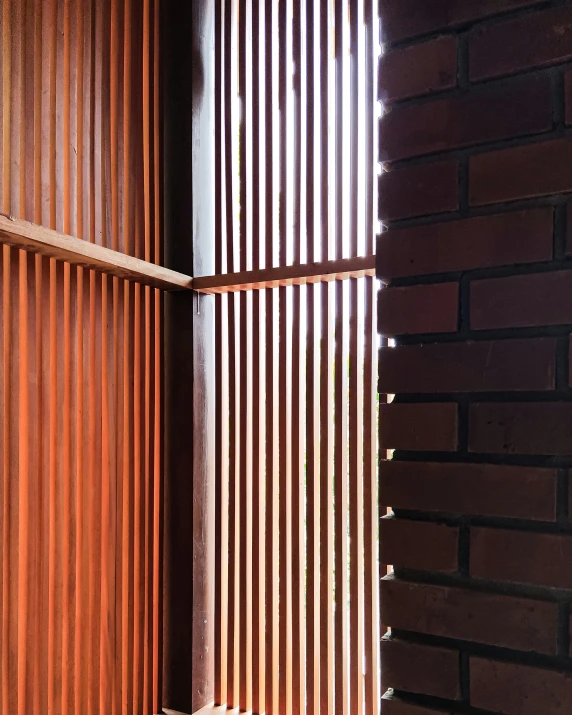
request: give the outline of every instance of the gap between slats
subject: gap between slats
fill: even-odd
[[[215,702],[271,713],[368,713],[378,698],[376,443],[375,355],[377,347],[373,245],[374,178],[373,79],[376,13],[371,3],[338,0],[332,9],[324,0],[306,0],[296,15],[290,3],[235,4],[219,0],[214,11],[225,30],[215,40],[215,141],[220,159],[215,170],[216,212],[215,275],[195,278],[195,290],[215,294],[217,468],[216,615]],[[252,574],[253,591],[245,594],[246,576]],[[260,435],[265,447],[250,438],[251,430]],[[266,453],[262,476],[256,466]]]

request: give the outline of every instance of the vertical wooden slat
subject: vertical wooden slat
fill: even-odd
[[[136,588],[134,577],[134,563],[135,555],[134,532],[135,508],[134,493],[137,476],[134,466],[135,423],[134,396],[135,389],[132,366],[135,358],[133,333],[134,327],[134,288],[126,281],[124,290],[123,339],[125,352],[123,382],[123,432],[122,551],[123,556],[122,577],[124,596],[121,618],[122,671],[121,676],[122,705],[121,710],[122,715],[127,715],[132,712],[135,689],[135,615],[130,605],[133,601]],[[122,238],[122,251],[132,255],[134,245],[132,216],[134,212],[132,183],[130,177],[131,134],[131,68],[132,64],[131,41],[131,0],[125,0],[123,6],[123,53],[122,64],[123,82],[122,95],[123,99],[121,111],[123,121],[122,130],[123,165],[122,170],[123,189]]]
[[[0,353],[0,399],[0,408],[2,416],[1,444],[2,448],[2,473],[0,477],[0,483],[2,487],[1,532],[2,538],[0,546],[2,556],[1,569],[2,584],[0,593],[2,606],[1,616],[2,634],[8,634],[8,589],[9,555],[8,541],[9,517],[8,507],[9,503],[9,457],[10,431],[9,408],[10,391],[9,378],[10,363],[9,359],[10,333],[10,248],[2,245],[2,271],[1,310],[0,319],[2,323],[2,347]],[[0,643],[0,701],[3,712],[7,712],[9,703],[8,658],[8,638],[4,635]]]
[[[76,553],[75,571],[76,575],[75,598],[75,605],[76,625],[74,643],[74,675],[76,707],[85,707],[85,693],[84,682],[85,666],[84,649],[82,645],[82,629],[84,621],[84,576],[86,568],[84,544],[84,506],[85,502],[84,445],[84,268],[76,267],[77,292],[76,317],[77,323],[76,343],[77,349],[76,394],[76,472],[75,531]]]
[[[364,282],[365,303],[364,318],[365,335],[364,346],[364,383],[363,388],[364,402],[363,441],[364,463],[364,576],[365,642],[365,713],[371,712],[377,706],[379,695],[379,659],[378,580],[377,535],[378,523],[377,494],[377,425],[376,396],[377,374],[376,365],[377,341],[376,296],[375,279],[366,278]]]
[[[10,174],[11,194],[11,212],[21,217],[24,209],[24,196],[22,190],[22,160],[24,149],[25,132],[23,131],[24,125],[22,114],[22,102],[24,75],[22,61],[24,6],[24,2],[16,2],[12,4],[11,22],[11,72],[12,78],[9,109],[11,114],[11,128],[10,132],[11,146],[10,156],[11,160]]]
[[[134,509],[133,532],[133,575],[134,587],[133,610],[133,683],[132,706],[134,715],[141,709],[142,672],[141,652],[142,648],[142,593],[141,582],[142,508],[142,476],[141,393],[141,364],[142,360],[141,347],[142,323],[141,294],[141,286],[135,283],[134,290],[134,307],[133,318],[134,322],[133,385],[133,480],[134,487],[133,498]]]
[[[34,647],[39,647],[39,631],[37,613],[38,607],[36,586],[37,582],[39,549],[38,544],[38,526],[40,515],[38,472],[40,468],[39,455],[39,441],[35,435],[35,431],[38,421],[40,399],[34,379],[38,370],[36,343],[37,329],[36,275],[35,256],[26,255],[26,274],[28,313],[28,319],[25,326],[28,355],[28,469],[28,495],[27,506],[30,514],[36,517],[29,522],[27,584],[28,596],[28,615],[25,626],[26,634],[26,649],[29,654]],[[37,679],[37,671],[34,657],[29,657],[26,669],[26,691],[27,712],[32,713],[39,708],[39,683]],[[33,152],[31,157],[33,165]],[[33,132],[33,121],[31,127]]]
[[[291,380],[292,466],[291,486],[292,498],[291,512],[292,516],[292,632],[292,712],[297,715],[305,712],[305,664],[306,660],[305,647],[305,577],[304,544],[305,517],[304,470],[304,417],[302,383],[304,364],[305,342],[302,335],[302,324],[301,315],[305,296],[301,295],[303,288],[295,285],[292,289],[292,376]]]
[[[153,500],[154,509],[153,514],[153,632],[152,636],[153,652],[153,677],[152,708],[154,713],[159,713],[162,709],[162,581],[162,541],[163,519],[162,454],[162,396],[161,392],[162,378],[162,295],[157,289],[154,293],[154,427]]]
[[[111,452],[110,401],[109,319],[110,291],[111,279],[104,275],[101,278],[101,301],[98,313],[101,323],[101,339],[98,347],[101,353],[101,504],[100,562],[101,566],[100,597],[100,655],[99,700],[100,712],[112,712],[113,677],[112,656],[114,648],[114,632],[111,594],[114,588],[111,572],[111,508],[112,480],[110,456]],[[95,81],[97,102],[95,127],[96,137],[96,214],[101,245],[111,247],[110,184],[110,146],[109,133],[110,96],[108,83],[110,59],[110,0],[102,0],[96,3],[96,26],[99,30],[98,37],[106,37],[106,42],[96,42],[96,70]]]
[[[7,632],[8,646],[8,685],[10,692],[9,699],[11,711],[18,711],[18,689],[20,684],[19,671],[18,632],[18,620],[19,604],[18,597],[19,533],[19,492],[20,486],[19,463],[19,449],[20,443],[18,430],[13,427],[10,431],[11,441],[9,445],[8,470],[9,477],[8,532],[8,601],[10,614]],[[10,393],[8,418],[14,426],[19,424],[19,413],[20,403],[19,387],[22,372],[19,357],[19,344],[22,327],[18,318],[19,304],[19,251],[13,251],[10,266],[10,287],[11,299],[14,312],[10,321],[9,352],[8,359],[12,363],[10,373]]]
[[[72,616],[70,623],[68,652],[69,656],[69,708],[72,713],[80,707],[79,695],[80,685],[75,666],[76,658],[80,659],[75,648],[77,631],[82,629],[78,622],[76,591],[78,587],[77,564],[77,552],[80,548],[76,538],[77,534],[76,524],[79,517],[76,512],[79,475],[76,452],[78,422],[75,416],[77,412],[78,391],[75,379],[78,370],[77,321],[77,271],[74,267],[70,273],[70,373],[68,378],[70,395],[68,418],[70,425],[70,444],[68,456],[70,473],[69,507],[70,519],[69,527],[70,531],[69,567],[70,571],[69,591],[68,595]],[[78,60],[78,25],[77,18],[78,10],[77,1],[68,5],[66,17],[66,29],[69,39],[67,44],[68,88],[67,129],[67,226],[70,234],[78,235],[78,156],[77,152],[78,140],[78,106],[80,102],[78,91],[80,67]]]
[[[351,715],[362,715],[364,692],[363,685],[363,626],[363,400],[362,386],[363,356],[363,324],[358,279],[349,279],[349,395],[349,480],[350,598],[349,686]],[[359,33],[363,20],[360,11],[361,0],[349,0],[350,48],[350,86],[349,90],[350,110],[350,234],[349,247],[351,256],[358,255],[358,239],[360,231],[360,213],[364,211],[360,189],[359,149],[360,145],[359,122],[360,101],[359,88],[360,70]]]
[[[122,611],[122,604],[127,595],[127,589],[123,578],[124,572],[123,563],[129,553],[122,548],[123,534],[123,463],[124,451],[121,436],[124,431],[124,391],[123,384],[125,355],[124,351],[123,330],[124,282],[114,278],[112,288],[113,320],[114,389],[113,400],[113,414],[115,418],[115,426],[112,432],[112,473],[113,477],[112,492],[113,574],[115,588],[113,608],[114,612],[115,645],[113,662],[112,715],[122,713],[124,698],[123,658],[124,654],[123,641],[124,637]],[[111,245],[114,250],[124,250],[123,221],[124,186],[123,181],[123,165],[124,159],[122,151],[123,135],[123,53],[124,9],[122,0],[113,0],[111,7],[110,57],[109,68],[110,104],[110,145],[109,149],[111,176]]]
[[[320,286],[308,286],[306,290],[307,301],[306,308],[307,322],[306,391],[306,469],[307,495],[307,626],[306,630],[307,648],[306,656],[307,696],[306,712],[310,715],[320,715],[320,660],[322,656],[320,637],[321,630],[320,617],[320,594],[321,578],[327,579],[325,568],[321,574],[320,557],[320,527],[325,516],[320,509],[320,418],[319,349],[316,310],[320,303]],[[315,229],[315,203],[318,198],[316,187],[316,177],[320,178],[320,170],[315,171],[315,69],[314,62],[315,0],[306,0],[305,28],[306,32],[306,100],[305,104],[306,120],[306,208],[307,260],[314,263],[318,257]]]
[[[279,665],[280,671],[279,704],[280,712],[290,715],[292,708],[292,519],[292,407],[291,403],[292,387],[292,342],[290,338],[292,327],[289,321],[292,314],[288,308],[289,290],[283,287],[279,289],[279,352],[278,356],[279,452],[279,550],[280,557],[279,580]]]
[[[120,627],[120,608],[121,582],[118,572],[119,551],[118,546],[120,527],[121,504],[118,483],[121,470],[121,456],[118,437],[121,429],[121,414],[119,377],[120,361],[119,341],[120,321],[119,307],[120,295],[120,282],[117,278],[108,279],[108,303],[109,307],[107,316],[109,380],[108,388],[109,420],[109,469],[110,473],[109,506],[110,551],[109,558],[109,602],[110,606],[109,625],[112,635],[112,649],[109,654],[111,677],[111,714],[115,715],[120,712],[120,682],[119,661],[121,650]]]
[[[37,399],[35,427],[37,436],[36,487],[37,510],[36,519],[35,549],[36,567],[33,577],[35,584],[35,620],[34,627],[36,641],[35,645],[34,670],[33,710],[34,715],[40,715],[41,711],[46,708],[46,667],[45,634],[46,624],[44,604],[45,586],[45,538],[45,478],[46,474],[44,460],[45,451],[44,428],[44,366],[43,331],[44,316],[43,291],[43,272],[44,261],[41,256],[35,256],[34,264],[35,272],[35,341],[36,363],[35,369],[37,384]]]
[[[349,508],[350,561],[350,711],[355,715],[360,715],[363,711],[364,688],[363,683],[364,606],[363,601],[364,595],[363,572],[364,568],[363,553],[363,390],[362,384],[363,362],[363,315],[362,298],[358,279],[350,279],[349,291],[350,307],[349,386]]]
[[[144,474],[145,487],[144,500],[145,521],[144,528],[144,617],[143,640],[143,691],[142,696],[144,709],[149,712],[151,708],[150,656],[151,634],[150,568],[151,564],[150,521],[151,500],[152,494],[150,487],[152,453],[151,430],[152,397],[151,392],[151,373],[152,369],[151,358],[151,289],[146,286],[144,290],[144,340],[145,346],[144,369],[144,399],[145,403],[144,424],[145,457]],[[146,261],[152,261],[151,192],[151,170],[150,159],[151,139],[149,130],[150,86],[150,0],[144,0],[142,14],[142,103],[141,108],[143,140],[143,206],[144,228],[144,257]]]
[[[320,586],[321,611],[320,622],[322,649],[320,664],[320,715],[332,715],[334,711],[334,639],[333,580],[334,559],[333,544],[334,536],[333,513],[333,364],[334,357],[333,336],[333,295],[334,287],[324,283],[321,288],[320,422],[322,426],[320,444],[320,560],[322,576]],[[330,257],[330,148],[329,122],[330,112],[329,72],[330,54],[330,0],[320,0],[320,113],[321,135],[320,139],[321,221],[321,256],[322,260]]]
[[[239,524],[240,528],[239,547],[239,616],[240,688],[239,704],[242,711],[249,711],[252,706],[252,523],[252,344],[252,307],[251,294],[240,293],[240,306],[239,363],[240,367],[239,390],[240,439],[239,446]]]
[[[71,267],[68,263],[63,265],[63,395],[62,428],[63,450],[62,460],[63,502],[62,536],[63,552],[63,586],[62,669],[62,712],[67,714],[70,710],[70,669],[67,665],[70,661],[71,607],[71,576],[70,572],[71,558],[71,528],[70,517],[72,512],[71,495],[71,456],[70,452],[71,444],[70,424],[71,406],[71,362],[70,358],[71,348],[70,283]]]
[[[35,339],[37,394],[37,412],[36,416],[37,452],[36,474],[37,508],[35,543],[36,570],[33,578],[35,582],[35,638],[34,659],[33,715],[38,715],[47,708],[47,625],[44,606],[47,587],[45,576],[48,559],[46,557],[46,488],[47,473],[45,469],[46,448],[45,437],[45,384],[44,380],[45,362],[43,339],[45,306],[43,302],[44,262],[41,256],[35,256],[35,300],[36,328]],[[34,182],[34,195],[33,220],[41,224],[43,213],[42,161],[43,117],[43,70],[42,66],[43,54],[42,40],[43,4],[36,0],[33,10],[34,26],[33,64],[34,68],[34,136],[33,140],[34,162],[33,170]]]
[[[253,712],[260,713],[264,712],[265,704],[264,686],[265,680],[265,648],[264,641],[265,623],[264,590],[265,578],[264,555],[265,519],[264,429],[262,379],[262,367],[261,358],[264,352],[264,336],[263,332],[264,316],[264,301],[259,290],[253,294],[252,320],[253,332],[252,375],[253,395],[252,430],[252,465],[253,499],[252,503],[253,521],[252,541],[253,545],[253,608],[252,612],[253,654],[253,697],[252,706]]]
[[[348,592],[347,573],[348,563],[347,518],[348,499],[347,488],[347,385],[346,320],[343,282],[336,282],[335,351],[335,430],[334,443],[335,465],[335,676],[335,711],[341,715],[346,715],[349,711],[348,664]],[[336,126],[336,171],[335,184],[336,258],[342,258],[345,252],[344,167],[344,26],[347,16],[347,8],[344,0],[335,0],[335,42],[336,76],[335,118]]]
[[[151,288],[145,285],[144,294],[144,381],[143,385],[144,393],[144,452],[145,460],[143,476],[144,480],[144,546],[143,550],[144,562],[144,606],[143,651],[143,690],[142,694],[143,706],[148,713],[151,709],[150,654],[151,637],[150,620],[151,615],[150,588],[151,545],[150,540],[150,519],[152,507],[151,477],[152,451],[151,417],[152,411],[151,375],[152,371],[151,336],[152,329],[151,318]],[[150,252],[150,241],[148,245]]]
[[[11,616],[11,609],[17,606],[17,599],[13,589],[17,582],[10,576],[16,566],[13,561],[17,545],[14,533],[15,517],[13,502],[17,494],[16,467],[13,456],[13,443],[16,432],[13,426],[17,417],[14,407],[18,394],[17,389],[18,369],[14,361],[17,337],[14,324],[18,322],[12,315],[12,309],[18,304],[14,292],[14,274],[17,267],[17,253],[4,246],[4,302],[5,314],[3,339],[4,349],[4,422],[3,517],[4,573],[3,577],[2,652],[2,665],[4,689],[3,701],[12,709],[17,709],[17,658],[14,628],[17,624],[17,619]]]
[[[320,563],[320,527],[325,514],[321,512],[320,469],[320,430],[319,355],[318,332],[316,328],[316,304],[319,304],[320,286],[306,286],[306,311],[308,324],[307,335],[306,380],[306,472],[307,494],[307,585],[306,589],[307,617],[306,637],[307,641],[306,667],[307,677],[307,701],[306,712],[310,715],[318,715],[320,711],[319,697],[320,689],[320,660],[321,656],[320,621],[320,594],[321,578],[327,580],[325,568],[321,574]]]
[[[2,143],[3,164],[2,168],[3,186],[3,213],[10,213],[11,205],[11,184],[10,180],[11,158],[11,118],[10,114],[11,96],[11,24],[12,2],[4,2],[2,9],[3,32],[2,41],[3,74],[2,78],[3,92],[2,110],[3,114]]]
[[[265,303],[262,291],[255,291],[252,300],[253,349],[252,358],[253,372],[252,376],[253,392],[252,432],[253,530],[252,534],[253,550],[253,599],[252,622],[253,641],[252,648],[253,670],[253,691],[252,708],[254,713],[262,713],[265,709],[265,573],[264,546],[265,532],[264,408],[263,368],[261,360],[265,350],[265,336],[263,330]],[[255,0],[252,4],[252,99],[251,103],[252,141],[252,265],[254,269],[261,267],[261,213],[263,206],[264,186],[261,187],[262,130],[261,73],[263,65],[261,61],[263,18],[261,10],[261,0]]]
[[[35,364],[34,337],[35,301],[30,301],[32,283],[29,289],[28,273],[33,261],[25,252],[19,252],[19,349],[20,369],[19,392],[18,465],[19,490],[18,519],[18,712],[28,712],[32,709],[33,661],[26,655],[30,650],[34,641],[34,634],[31,627],[35,608],[32,600],[33,592],[31,579],[34,569],[32,522],[28,515],[36,506],[32,481],[32,473],[35,467],[35,450],[30,449],[30,424],[34,419],[35,391],[30,390],[30,378]],[[32,2],[22,3],[21,25],[16,31],[21,35],[20,61],[22,66],[16,69],[21,76],[21,106],[19,111],[21,127],[21,137],[18,172],[20,201],[18,214],[27,219],[34,219],[34,182],[28,179],[33,176],[34,162],[34,92],[33,75],[26,71],[28,65],[33,66],[34,33]]]
[[[239,702],[241,710],[246,711],[252,708],[252,495],[252,318],[251,297],[242,292],[239,299],[240,311],[240,332],[239,336],[240,368],[239,412],[240,416],[239,460],[240,538],[239,556],[240,564],[239,588],[240,598],[239,618],[240,688]],[[252,173],[251,155],[248,150],[251,116],[250,97],[251,79],[248,75],[247,44],[252,40],[250,12],[246,0],[239,0],[238,11],[238,93],[241,104],[239,131],[239,171],[240,179],[239,190],[240,222],[239,229],[240,255],[239,266],[241,271],[251,267],[251,238],[249,231],[251,227],[249,185]]]
[[[143,699],[144,708],[150,712],[152,691],[151,676],[151,647],[152,612],[150,578],[151,557],[150,520],[152,507],[151,472],[152,461],[151,418],[153,409],[151,387],[152,360],[151,345],[152,320],[151,311],[151,289],[146,286],[144,295],[145,307],[145,376],[144,383],[145,405],[145,473],[145,521],[144,538],[145,578],[145,592]],[[151,15],[150,0],[143,0],[143,26],[142,39],[143,61],[142,104],[141,108],[143,137],[143,171],[144,257],[146,261],[151,261],[153,252],[151,214],[151,159],[150,110],[151,106],[150,89],[150,49]]]
[[[131,41],[131,0],[124,0],[124,18],[123,71],[123,155],[124,159],[123,174],[124,185],[123,192],[124,198],[123,249],[126,254],[133,255],[134,240],[132,235],[131,214],[133,207],[130,175],[131,137],[132,132],[131,121],[131,68],[132,64]]]
[[[278,398],[276,364],[277,290],[267,289],[266,294],[266,363],[265,367],[266,383],[266,431],[265,435],[266,451],[266,658],[265,704],[267,715],[279,715],[279,567],[278,563],[279,545],[279,527],[278,422]],[[276,25],[276,3],[272,0],[265,0],[265,152],[266,156],[265,169],[266,198],[265,205],[265,228],[266,234],[265,257],[266,267],[272,267],[274,263],[276,218],[275,203],[274,119],[275,83],[274,36]]]
[[[349,641],[348,624],[348,554],[347,531],[348,527],[347,442],[348,436],[347,413],[348,405],[346,324],[347,318],[343,282],[337,282],[335,286],[335,407],[334,448],[335,470],[335,614],[335,706],[336,712],[345,715],[349,708],[348,669],[348,645]]]
[[[227,702],[232,707],[238,707],[240,694],[239,689],[239,617],[238,613],[239,599],[239,547],[240,519],[238,485],[239,487],[239,460],[238,453],[240,436],[239,427],[240,421],[238,395],[238,326],[237,295],[228,298],[229,409],[229,509],[228,600],[228,659]],[[233,39],[235,20],[232,4],[226,3],[224,9],[224,51],[225,145],[226,149],[225,166],[226,228],[227,270],[235,270],[234,241],[235,200],[234,193],[234,175],[235,169],[233,131]]]
[[[227,593],[228,583],[228,563],[227,559],[228,539],[228,467],[227,463],[228,443],[225,439],[227,428],[227,413],[224,384],[227,373],[224,365],[227,354],[225,337],[223,333],[224,320],[223,306],[227,299],[217,294],[215,298],[215,457],[215,510],[219,517],[215,531],[215,669],[214,700],[217,705],[226,703],[227,690],[227,629],[228,607]],[[221,28],[220,32],[215,32],[215,78],[214,82],[215,100],[215,151],[219,158],[215,165],[215,272],[222,273],[224,236],[223,231],[223,161],[224,155],[223,108],[225,104],[223,98],[223,40],[222,7],[224,0],[216,0],[215,5],[215,26]]]
[[[7,113],[4,105],[6,74],[9,68],[9,64],[6,57],[6,35],[10,36],[6,29],[6,15],[8,14],[10,3],[4,2],[0,11],[0,38],[2,42],[2,48],[0,51],[0,156],[0,202],[4,210],[6,169],[5,165],[6,139],[7,137],[6,133]]]
[[[154,487],[153,542],[153,674],[153,711],[158,714],[162,709],[162,664],[163,660],[162,633],[162,575],[163,493],[162,470],[163,459],[162,422],[163,407],[162,396],[163,371],[162,328],[162,295],[157,289],[154,293],[155,326],[154,345],[155,356],[154,409],[154,454],[153,483]],[[162,265],[163,256],[161,227],[163,219],[161,198],[162,194],[161,173],[160,169],[162,158],[160,139],[161,134],[160,119],[160,19],[159,14],[160,0],[154,0],[153,5],[153,134],[154,158],[153,167],[154,189],[154,244],[153,259],[155,263]]]
[[[304,440],[302,378],[304,347],[301,334],[302,326],[301,313],[305,308],[301,287],[295,286],[292,291],[292,501],[292,712],[297,715],[305,711],[305,597],[304,527],[305,523],[304,504],[304,476],[303,472]],[[301,263],[302,255],[302,246],[306,241],[302,226],[302,148],[304,128],[302,122],[302,58],[304,2],[292,14],[293,104],[292,141],[294,146],[293,159],[293,264]]]
[[[56,294],[56,264],[55,260],[50,260],[49,321],[49,359],[50,373],[49,396],[49,507],[49,553],[48,616],[48,708],[55,710],[56,704],[56,673],[58,669],[56,650],[56,526],[57,442],[57,367],[56,363],[57,357]]]
[[[226,322],[227,296],[215,296],[215,346],[216,366],[215,371],[216,391],[216,423],[215,428],[216,512],[220,517],[216,532],[215,559],[217,580],[215,584],[215,645],[217,649],[215,656],[215,704],[225,704],[227,696],[227,678],[228,656],[227,648],[228,630],[228,534],[229,527],[228,518],[229,495],[228,490],[228,364]]]
[[[64,133],[64,117],[66,113],[64,91],[68,84],[65,69],[64,57],[65,53],[64,41],[58,41],[59,37],[64,38],[64,4],[55,2],[51,41],[53,47],[54,61],[52,67],[52,135],[53,167],[52,182],[54,193],[52,215],[55,229],[64,233],[65,197],[65,178],[64,169],[65,165],[66,143]],[[99,144],[98,138],[95,142]],[[99,76],[98,81],[102,81]]]
[[[19,325],[19,379],[18,392],[19,396],[18,447],[18,486],[19,490],[18,511],[18,618],[17,658],[18,664],[18,689],[17,693],[18,713],[27,713],[28,697],[27,684],[28,650],[27,635],[29,602],[29,530],[30,526],[29,507],[30,476],[29,471],[29,387],[28,314],[27,253],[19,250],[19,311],[18,315]]]
[[[239,425],[240,416],[238,412],[238,382],[239,366],[237,336],[239,330],[237,311],[238,296],[236,294],[228,296],[228,343],[229,365],[229,533],[228,602],[229,606],[228,621],[228,667],[227,696],[228,704],[232,707],[239,707],[239,616],[238,612],[240,595],[239,589],[240,566],[239,561],[240,517],[240,506],[238,490],[239,484],[239,458],[238,453],[240,436]]]
[[[50,276],[51,289],[54,293],[54,322],[52,339],[55,343],[53,379],[53,391],[50,395],[50,401],[58,405],[54,416],[53,451],[53,480],[51,486],[54,492],[54,548],[51,554],[54,561],[54,571],[55,645],[54,649],[56,686],[55,691],[56,709],[67,715],[68,701],[68,679],[67,664],[69,636],[69,610],[66,611],[68,578],[67,559],[68,544],[67,539],[69,514],[63,499],[68,495],[63,474],[67,466],[66,452],[63,437],[65,418],[64,412],[66,368],[63,356],[65,339],[64,292],[63,288],[64,268],[60,263],[56,263]],[[52,217],[56,231],[64,231],[67,224],[66,206],[67,111],[66,102],[69,86],[69,79],[67,75],[65,21],[67,10],[64,4],[55,2],[51,39],[54,59],[52,67],[52,108],[51,151],[53,155],[53,166],[51,179],[53,204]]]
[[[124,597],[124,586],[122,578],[122,562],[124,554],[121,548],[123,506],[122,501],[123,447],[121,437],[123,433],[123,384],[124,344],[122,340],[123,332],[123,296],[124,282],[114,277],[112,288],[112,314],[113,326],[112,330],[113,376],[113,410],[114,424],[112,430],[111,456],[113,472],[113,479],[111,500],[112,508],[113,557],[112,562],[113,576],[115,587],[113,606],[114,614],[115,648],[113,655],[113,714],[121,714],[122,700],[122,655],[123,651],[121,610]]]
[[[291,330],[288,320],[288,301],[292,293],[282,286],[279,290],[279,351],[278,355],[279,455],[279,653],[279,711],[285,715],[290,715],[292,709],[292,489],[291,364],[291,342],[288,338]],[[291,44],[289,5],[288,0],[280,0],[278,4],[278,46],[279,50],[278,83],[280,119],[279,124],[279,234],[279,265],[286,265],[288,260],[289,216],[288,163],[289,73]]]
[[[124,597],[122,604],[121,623],[122,669],[121,680],[122,702],[121,713],[125,715],[131,712],[133,687],[132,664],[133,643],[132,636],[133,616],[131,606],[133,590],[132,569],[132,496],[133,473],[132,466],[133,420],[132,399],[132,361],[133,357],[132,342],[132,313],[131,286],[129,282],[125,282],[123,304],[123,339],[124,351],[123,374],[123,463],[122,486],[122,585]]]
[[[68,193],[69,233],[74,236],[78,235],[78,147],[78,118],[80,111],[81,97],[78,91],[79,87],[79,78],[82,68],[79,63],[78,50],[79,37],[78,32],[78,22],[77,15],[82,13],[77,0],[69,5],[68,25],[69,41],[68,51],[69,75],[69,105],[68,109],[69,117],[68,142]]]

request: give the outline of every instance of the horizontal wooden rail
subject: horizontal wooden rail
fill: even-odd
[[[55,231],[47,228],[0,213],[0,242],[8,245],[77,265],[141,284],[168,291],[183,290],[192,288],[192,278],[188,276],[125,254],[79,239]]]
[[[310,263],[202,277],[193,278],[193,289],[198,292],[208,294],[219,294],[223,293],[317,283],[369,276],[375,276],[375,255],[349,258],[315,263]]]

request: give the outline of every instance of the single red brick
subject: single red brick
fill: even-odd
[[[393,42],[402,40],[406,38],[431,32],[488,16],[518,8],[536,4],[539,0],[470,0],[431,0],[431,2],[423,2],[419,0],[383,0],[380,11],[385,42]]]
[[[445,161],[443,162],[393,169],[389,172],[384,172],[380,178],[379,193],[379,210],[381,220],[391,220],[458,210],[458,165],[456,161]]]
[[[538,274],[513,276],[505,278],[476,281],[471,284],[471,328],[476,329],[488,329],[552,325],[572,323],[572,303],[570,299],[572,292],[572,270]]]
[[[385,695],[381,700],[381,715],[449,715],[441,710],[435,710],[405,702],[393,696]]]
[[[426,463],[385,460],[379,466],[380,488],[379,500],[382,506],[399,509],[537,520],[556,521],[556,470],[542,468],[481,464]]]
[[[565,78],[565,96],[566,118],[566,124],[572,124],[572,71],[566,73]]]
[[[456,571],[458,566],[458,548],[459,528],[428,522],[405,520],[388,517],[380,519],[380,562],[385,565],[420,570],[450,573]]]
[[[514,212],[402,229],[392,229],[381,234],[378,239],[377,258],[378,277],[382,279],[446,272],[463,271],[479,268],[551,260],[553,253],[553,212],[551,208],[543,208],[534,210]],[[572,238],[569,245],[572,251]]]
[[[572,402],[542,402],[540,403],[484,403],[471,405],[469,412],[469,451],[479,453],[567,455],[572,454]]]
[[[555,389],[555,354],[556,342],[554,338],[535,338],[536,339],[501,340],[404,346],[381,348],[379,362],[379,392],[393,394],[402,393],[474,392],[487,391],[544,390]]]
[[[452,36],[446,36],[424,43],[415,45],[404,49],[387,52],[381,58],[378,76],[380,85],[379,96],[383,101],[392,101],[455,87],[457,82],[457,45],[456,38]]]
[[[532,144],[474,156],[470,160],[469,176],[471,205],[480,205],[572,191],[572,137],[552,141]]]
[[[428,646],[396,639],[384,638],[381,643],[381,668],[382,690],[392,688],[396,690],[423,694],[451,700],[460,700],[460,688],[459,683],[460,673],[459,652],[451,649]]]
[[[543,132],[552,128],[552,105],[550,81],[548,77],[537,77],[505,87],[489,89],[413,106],[396,107],[384,117],[380,125],[380,155],[390,161],[507,138]]]
[[[572,700],[572,673],[561,672],[505,662],[497,662],[473,657],[470,661],[470,699],[473,707],[507,715],[570,715]]]
[[[469,47],[470,78],[474,80],[510,74],[534,67],[546,66],[572,58],[572,8],[562,7],[524,15],[520,17],[492,24],[479,26],[470,34]]]
[[[402,581],[389,576],[381,580],[381,618],[384,625],[394,629],[428,634],[525,651],[533,651],[553,655],[557,653],[557,620],[558,608],[556,603],[507,596],[462,588],[431,585]]]
[[[459,286],[457,282],[406,287],[385,288],[379,292],[378,302],[379,330],[381,334],[388,336],[406,334],[441,332],[454,332],[458,329]]]
[[[445,451],[453,451],[457,449],[457,403],[403,404],[390,403],[379,405],[379,440],[381,449]]]
[[[471,531],[470,573],[472,577],[568,589],[572,589],[572,572],[570,568],[572,561],[572,537],[564,535],[543,534],[473,527]]]

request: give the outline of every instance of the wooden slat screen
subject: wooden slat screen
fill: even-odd
[[[0,249],[0,419],[0,495],[0,712],[22,715],[134,714],[160,713],[161,611],[161,293],[149,286],[3,245]],[[161,264],[159,172],[159,45],[158,0],[4,0],[0,13],[0,212],[154,263]]]
[[[216,276],[194,279],[196,289],[215,293],[216,465],[215,703],[267,715],[298,713],[376,713],[379,700],[377,518],[376,285],[372,270],[374,249],[374,68],[378,49],[377,4],[367,0],[307,0],[294,4],[285,0],[216,0],[215,11],[215,136]]]

